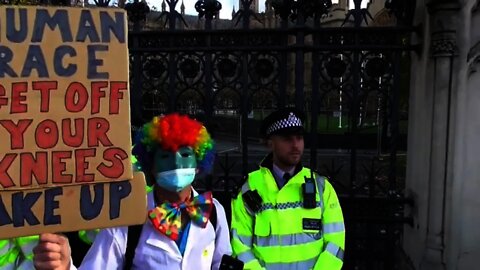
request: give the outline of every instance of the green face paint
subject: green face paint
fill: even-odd
[[[174,152],[167,151],[160,149],[158,149],[155,154],[154,161],[154,175],[156,184],[165,189],[174,192],[178,192],[182,190],[192,183],[195,177],[197,164],[195,154],[191,147],[183,147]]]
[[[197,164],[195,154],[191,147],[182,147],[175,152],[168,151],[161,149],[157,149],[154,158],[154,174],[161,172],[173,170],[177,169],[192,168],[196,168]]]

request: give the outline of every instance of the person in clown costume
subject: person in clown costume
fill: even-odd
[[[231,251],[229,230],[224,209],[220,203],[212,197],[211,191],[200,195],[191,185],[197,173],[209,171],[213,165],[214,153],[214,144],[206,128],[199,122],[186,116],[174,113],[163,116],[155,117],[140,130],[135,139],[135,145],[132,151],[136,158],[149,183],[153,183],[153,191],[147,194],[148,216],[146,223],[132,230],[136,226],[101,229],[79,268],[80,269],[153,269],[184,270],[219,269],[224,255],[230,255]],[[77,269],[71,262],[68,240],[59,234],[42,234],[40,238],[40,242],[34,249],[34,264],[36,269],[45,270]]]

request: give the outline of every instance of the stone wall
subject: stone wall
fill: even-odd
[[[414,227],[405,227],[404,248],[415,269],[478,269],[477,261],[480,256],[480,160],[478,156],[480,152],[480,30],[480,13],[477,0],[438,0],[436,1],[417,1],[416,24],[420,26],[419,36],[415,37],[422,48],[413,58],[412,69],[409,134],[408,144],[407,191],[415,200],[415,206],[411,210],[415,219]]]

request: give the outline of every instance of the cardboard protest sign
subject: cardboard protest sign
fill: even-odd
[[[126,13],[119,9],[96,9],[0,6],[0,238],[39,233],[45,231],[65,231],[141,223],[146,217],[145,181],[141,175],[133,176],[131,161],[130,112],[129,101],[127,30]],[[107,215],[108,208],[117,210],[116,214]]]

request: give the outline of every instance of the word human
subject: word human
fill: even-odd
[[[0,78],[10,77],[15,78],[29,78],[34,70],[39,78],[48,78],[53,76],[64,77],[71,77],[78,73],[79,68],[86,68],[87,79],[109,79],[109,73],[98,71],[105,64],[98,54],[109,52],[109,45],[115,38],[118,43],[122,44],[126,42],[125,23],[125,14],[121,12],[110,13],[106,11],[94,12],[90,10],[82,10],[79,16],[74,17],[65,9],[59,9],[53,10],[38,8],[33,13],[27,8],[5,8],[4,14],[0,14],[0,20],[4,23],[0,25]],[[15,44],[19,44],[26,48],[26,52],[18,53],[11,47]],[[50,54],[44,51],[52,49],[46,44],[59,44]],[[76,46],[88,41],[90,44],[86,46]],[[48,32],[49,41],[45,39]],[[87,59],[80,57],[85,55]]]

